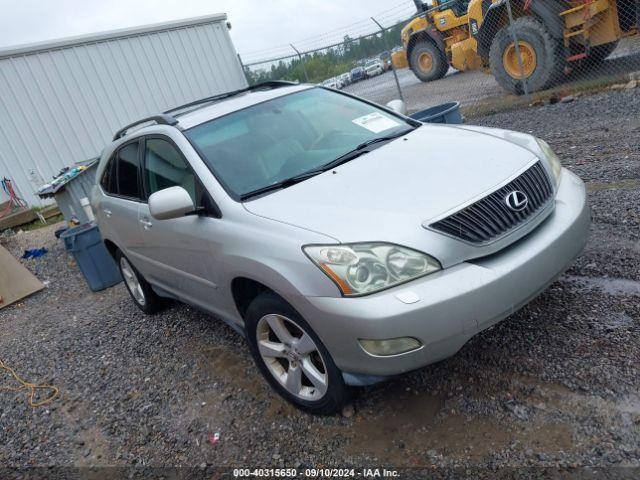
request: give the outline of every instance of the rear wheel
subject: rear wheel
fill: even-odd
[[[268,291],[255,298],[248,307],[245,320],[246,333],[252,355],[260,371],[273,388],[284,398],[299,408],[315,414],[330,414],[340,409],[349,397],[341,373],[334,363],[329,353],[308,324],[295,310],[280,297]]]
[[[411,68],[414,73],[421,81],[426,82],[437,80],[445,76],[449,66],[446,58],[446,54],[439,49],[432,41],[420,41],[412,48],[410,56],[410,62]]]
[[[552,37],[545,25],[531,17],[521,17],[514,21],[512,25],[504,27],[497,33],[493,40],[490,51],[490,65],[492,73],[499,84],[508,91],[518,94],[524,93],[524,86],[522,82],[526,81],[528,90],[532,92],[548,88],[561,78],[564,67],[564,61],[561,43]],[[517,49],[513,37],[514,32],[518,40]]]

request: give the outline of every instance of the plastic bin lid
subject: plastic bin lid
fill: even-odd
[[[69,229],[63,232],[60,236],[61,239],[72,237],[77,235],[91,230],[98,227],[95,222],[89,222],[79,226]]]

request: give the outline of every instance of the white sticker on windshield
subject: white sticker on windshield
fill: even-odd
[[[378,112],[374,112],[367,115],[352,120],[352,122],[374,133],[378,133],[399,126],[400,123]]]

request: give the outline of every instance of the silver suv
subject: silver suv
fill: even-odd
[[[195,102],[121,129],[102,155],[92,203],[104,241],[118,263],[134,303],[147,314],[157,311],[170,298],[203,308],[245,336],[258,368],[276,391],[301,408],[320,414],[336,411],[347,398],[350,386],[368,385],[454,355],[472,336],[516,311],[547,287],[582,250],[589,228],[590,216],[582,181],[564,168],[546,142],[522,133],[470,126],[427,125],[353,96],[317,86],[273,82]]]

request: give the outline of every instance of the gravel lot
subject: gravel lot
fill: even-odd
[[[363,392],[354,400],[352,416],[314,417],[298,412],[272,393],[254,367],[243,340],[223,323],[189,307],[177,305],[154,317],[145,317],[130,300],[122,284],[99,293],[90,293],[70,256],[52,234],[56,226],[3,238],[3,245],[18,257],[25,248],[48,247],[47,256],[22,262],[49,286],[21,303],[0,310],[0,358],[30,381],[54,383],[62,395],[47,407],[29,408],[25,394],[0,392],[0,463],[7,466],[51,465],[188,466],[383,466],[437,468],[469,475],[474,467],[579,466],[613,467],[640,466],[640,89],[600,93],[568,102],[478,118],[476,123],[525,131],[547,139],[569,167],[588,182],[594,220],[587,248],[564,277],[521,311],[471,340],[455,357]],[[213,445],[208,438],[219,431],[220,441]]]

